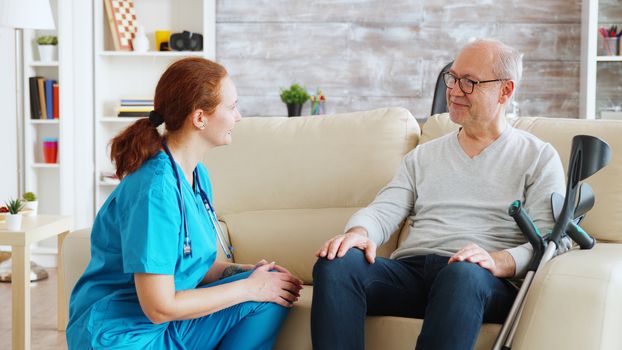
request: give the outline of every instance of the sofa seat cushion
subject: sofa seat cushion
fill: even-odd
[[[371,316],[366,318],[365,329],[365,341],[366,349],[387,350],[414,349],[423,323],[422,319],[385,316]],[[303,350],[312,349],[310,328],[311,304],[312,300],[313,286],[305,285],[301,293],[301,297],[290,312],[280,332],[274,350]],[[475,348],[477,350],[487,350],[491,349],[501,328],[500,324],[483,324]]]
[[[250,211],[236,214],[226,214],[222,216],[226,224],[234,251],[234,258],[237,263],[255,263],[262,259],[276,262],[280,265],[285,267],[296,276],[308,284],[312,284],[312,269],[316,260],[315,253],[325,241],[342,232],[348,219],[358,208],[326,208],[324,209],[293,209]],[[388,257],[392,251],[396,248],[398,235],[394,233],[393,238],[378,249],[378,256]]]

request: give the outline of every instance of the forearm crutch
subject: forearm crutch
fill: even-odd
[[[579,182],[589,177],[608,164],[611,158],[611,151],[607,143],[596,137],[585,135],[573,136],[566,191],[562,210],[546,243],[531,219],[522,208],[520,201],[513,202],[508,211],[517,223],[519,227],[533,248],[534,252],[529,264],[527,274],[493,348],[495,350],[509,350],[511,346],[524,306],[524,301],[528,290],[538,270],[554,257],[562,237],[565,233],[583,249],[591,249],[595,243],[593,238],[574,222],[578,209],[583,216],[587,210],[584,207],[593,205],[593,193],[587,202],[592,201],[592,203],[585,205],[576,203],[576,197],[579,187]],[[585,191],[591,190],[588,185]]]

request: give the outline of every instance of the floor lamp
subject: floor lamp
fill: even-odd
[[[0,26],[12,28],[15,30],[15,58],[16,100],[17,144],[17,165],[18,193],[21,195],[24,191],[24,166],[23,162],[24,158],[23,151],[24,128],[23,83],[22,85],[23,73],[23,29],[55,29],[55,27],[50,5],[49,0],[0,0]],[[36,281],[47,277],[47,273],[44,269],[31,261],[31,281]],[[11,268],[10,261],[4,261],[0,267],[0,282],[10,282],[11,278],[10,272]]]

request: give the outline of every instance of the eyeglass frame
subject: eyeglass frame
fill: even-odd
[[[444,84],[446,88],[451,90],[454,88],[449,86],[447,82],[445,76],[449,76],[453,77],[458,84],[459,88],[465,95],[472,94],[475,88],[475,86],[480,84],[494,82],[512,80],[510,79],[495,79],[491,80],[477,81],[464,77],[459,78],[454,74],[448,71],[444,71],[442,75],[443,79],[442,79]],[[470,92],[466,92],[462,85],[462,80],[467,80],[472,84],[472,88]],[[454,83],[455,88],[456,83]]]

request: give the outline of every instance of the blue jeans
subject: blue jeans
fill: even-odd
[[[396,260],[377,258],[374,264],[368,264],[361,250],[352,247],[344,257],[330,261],[324,258],[318,259],[313,269],[314,287],[311,316],[313,349],[364,349],[364,321],[366,315],[380,315],[419,318],[425,319],[417,343],[416,349],[473,349],[482,323],[502,323],[507,315],[517,293],[516,289],[506,281],[495,277],[487,270],[476,264],[465,262],[447,264],[448,257],[435,255],[417,256]]]

